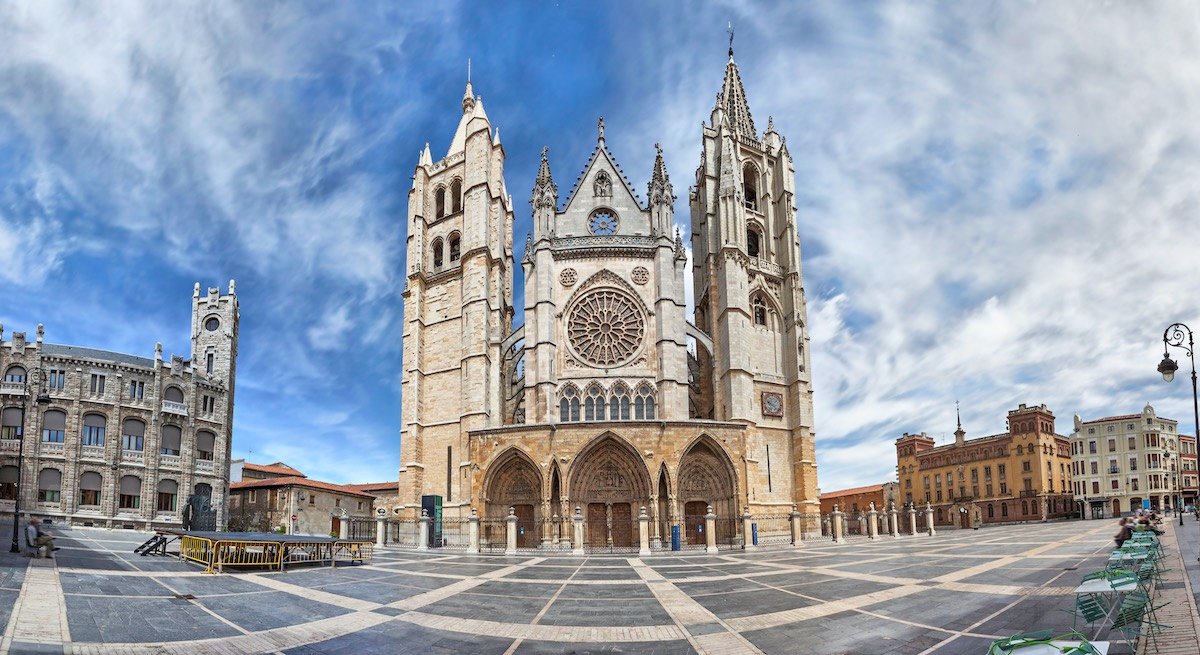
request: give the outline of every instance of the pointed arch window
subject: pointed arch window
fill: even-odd
[[[438,238],[433,241],[432,247],[433,251],[433,265],[435,270],[440,269],[443,264],[443,242],[441,238]]]
[[[599,384],[594,383],[587,388],[587,395],[584,404],[585,420],[590,421],[602,421],[606,420],[606,403],[602,389]]]
[[[439,186],[435,191],[435,215],[438,219],[445,215],[446,201],[446,188],[443,186]]]
[[[767,309],[765,301],[761,296],[757,295],[753,298],[752,307],[755,325],[763,326],[767,326]]]
[[[560,422],[578,422],[580,419],[580,401],[578,393],[573,386],[568,386],[563,392],[560,402]]]
[[[456,178],[451,182],[450,191],[452,208],[452,212],[456,213],[462,210],[462,184],[461,180]]]
[[[762,236],[757,226],[752,225],[747,228],[747,254],[751,257],[757,258],[761,256]]]
[[[449,260],[451,264],[458,262],[460,258],[460,237],[459,233],[455,232],[448,237],[449,251]]]
[[[640,420],[654,420],[656,415],[655,401],[653,389],[649,384],[643,384],[638,387],[637,394],[634,401],[634,418]]]
[[[618,383],[613,389],[609,402],[609,412],[610,420],[630,420],[630,397],[628,389],[624,384]]]
[[[759,176],[757,168],[751,163],[747,162],[743,168],[743,201],[746,208],[757,211],[758,209],[758,180]]]

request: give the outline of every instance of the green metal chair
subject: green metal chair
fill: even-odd
[[[1172,626],[1159,623],[1152,619],[1154,610],[1163,606],[1154,607],[1149,599],[1148,595],[1138,592],[1134,592],[1126,596],[1116,614],[1110,627],[1110,631],[1117,631],[1122,635],[1132,650],[1136,651],[1135,642],[1140,638],[1149,637],[1154,647],[1155,652],[1158,652],[1157,635]]]
[[[1059,610],[1071,614],[1073,618],[1072,629],[1074,630],[1079,619],[1083,619],[1089,627],[1096,622],[1102,620],[1107,616],[1109,608],[1105,606],[1103,598],[1096,594],[1076,594],[1074,608]]]

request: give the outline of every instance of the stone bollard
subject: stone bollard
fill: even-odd
[[[650,517],[648,516],[646,507],[642,505],[638,519],[639,523],[639,557],[646,557],[650,555],[649,538],[649,529]]]
[[[744,538],[743,550],[756,550],[757,546],[753,540],[753,525],[752,516],[748,507],[743,511],[742,519]]]
[[[710,554],[717,554],[715,528],[715,524],[716,516],[713,511],[713,508],[709,504],[705,518],[705,526],[706,552]]]
[[[507,539],[506,546],[505,555],[515,555],[517,546],[517,529],[518,519],[515,513],[515,508],[511,507],[507,518],[506,535]]]
[[[803,535],[801,521],[803,516],[797,510],[797,506],[793,504],[790,517],[792,545],[795,547],[802,546]]]
[[[475,508],[472,508],[471,513],[468,519],[469,525],[469,538],[468,553],[478,555],[480,552],[480,519]]]
[[[910,532],[910,536],[916,536],[916,513],[914,505],[910,504],[908,507],[907,511],[909,522]]]
[[[349,516],[343,513],[339,525],[339,539],[344,541],[349,538]]]
[[[427,510],[422,509],[422,514],[419,520],[419,529],[417,550],[428,550],[429,536],[432,519],[428,514]]]
[[[891,502],[888,509],[890,533],[893,538],[898,538],[899,534],[898,523],[898,514],[894,502]]]
[[[386,533],[386,523],[383,517],[376,518],[376,532],[375,547],[382,548],[385,544],[384,542]]]
[[[581,510],[581,507],[577,506],[574,513],[573,520],[573,554],[578,555],[584,555],[584,521]]]
[[[834,505],[833,511],[831,515],[832,534],[834,543],[844,543],[843,535],[843,513],[839,511],[838,505]]]
[[[878,513],[873,502],[870,502],[867,514],[868,518],[867,522],[868,528],[868,537],[875,540],[878,536]]]
[[[928,530],[928,536],[933,536],[937,534],[934,526],[934,514],[931,506],[927,501],[925,512]]]

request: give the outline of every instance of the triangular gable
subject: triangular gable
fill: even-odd
[[[641,210],[645,209],[639,197],[621,168],[604,142],[600,141],[591,154],[581,173],[577,178],[563,207],[563,211],[570,207],[579,189],[583,186],[585,181],[591,179],[591,175],[601,155],[605,158],[610,168],[620,180],[624,188],[637,207]]]

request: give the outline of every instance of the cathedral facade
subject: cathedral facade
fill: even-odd
[[[504,177],[504,147],[469,82],[462,102],[462,117],[445,156],[435,162],[427,145],[421,154],[409,198],[403,356],[401,459],[398,514],[419,515],[422,497],[440,496],[444,516],[519,517],[523,546],[552,543],[552,518],[584,515],[588,545],[628,546],[637,533],[629,528],[645,507],[656,544],[666,539],[672,525],[692,526],[711,506],[719,516],[818,510],[806,310],[794,202],[794,169],[786,145],[771,123],[763,134],[756,132],[732,49],[715,107],[701,134],[702,156],[689,193],[691,264],[674,213],[676,194],[659,149],[643,202],[606,143],[603,119],[598,124],[596,143],[574,188],[558,188],[545,148],[530,200],[534,221],[520,264],[524,289],[523,322],[514,330],[514,204]],[[692,285],[696,307],[689,321],[685,285]]]

